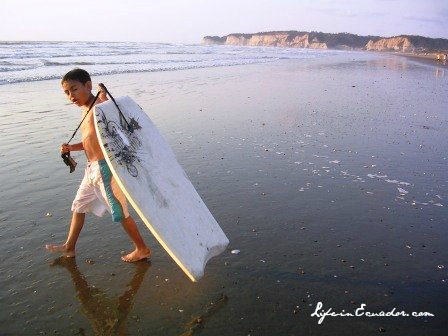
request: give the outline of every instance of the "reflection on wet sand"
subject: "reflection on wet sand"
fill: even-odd
[[[225,294],[221,294],[220,297],[215,300],[210,302],[207,306],[203,314],[193,317],[190,322],[186,326],[186,331],[180,335],[182,336],[191,336],[202,329],[206,320],[208,319],[227,304],[229,298]]]
[[[66,268],[70,273],[77,296],[81,304],[83,312],[90,322],[94,331],[95,335],[129,335],[126,325],[126,320],[132,308],[134,298],[140,287],[146,273],[150,266],[150,263],[143,261],[135,263],[135,271],[131,281],[127,284],[125,292],[119,298],[111,298],[105,293],[99,289],[89,285],[82,273],[78,269],[75,258],[59,257],[53,261],[52,266],[61,266]],[[85,331],[81,329],[80,334],[85,336]]]
[[[377,68],[387,68],[387,69],[396,71],[409,70],[409,63],[408,63],[402,58],[394,57],[390,57],[392,58],[381,58],[370,60],[366,62],[367,66]]]
[[[445,77],[445,71],[444,69],[436,68],[434,75],[435,73],[435,77]]]

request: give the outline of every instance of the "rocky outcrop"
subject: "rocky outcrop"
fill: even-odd
[[[366,45],[365,49],[369,51],[385,51],[410,52],[415,52],[416,48],[411,42],[409,38],[405,37],[394,37],[390,38],[384,38],[377,41],[370,40]]]
[[[448,51],[448,39],[434,39],[420,36],[406,35],[386,38],[377,36],[362,36],[346,33],[331,34],[327,33],[315,32],[281,31],[251,34],[230,34],[222,37],[216,36],[207,36],[203,38],[203,44],[224,44],[229,45],[252,46],[290,47],[297,48],[328,49],[353,50],[385,51],[412,52],[418,53],[423,52],[439,52]]]
[[[203,38],[203,44],[221,44],[247,46],[262,46],[285,47],[321,49],[342,49],[349,50],[364,47],[369,38],[346,33],[334,34],[329,34],[313,32],[282,31],[280,32],[271,32],[251,34],[231,34],[222,37],[216,36],[207,36]]]
[[[327,45],[316,40],[311,41],[308,34],[292,36],[288,33],[268,33],[264,34],[247,35],[241,34],[231,34],[226,37],[225,44],[230,45],[255,46],[290,47],[310,48],[321,49],[327,49]]]
[[[205,36],[203,39],[203,44],[209,45],[218,44],[225,44],[226,40],[226,37],[212,36]]]

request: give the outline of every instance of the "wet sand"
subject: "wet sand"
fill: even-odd
[[[425,64],[434,66],[435,67],[444,69],[448,68],[448,62],[443,60],[444,59],[437,60],[437,53],[425,54],[406,53],[398,52],[390,52],[389,55],[393,55],[398,56],[405,57],[411,60]],[[442,57],[442,54],[438,54],[441,55]]]
[[[45,242],[62,242],[67,232],[71,203],[83,174],[84,156],[77,154],[78,169],[71,175],[58,154],[59,145],[70,137],[80,118],[79,110],[67,103],[56,80],[1,86],[0,196],[1,254],[0,291],[2,335],[36,335],[40,334],[81,335],[125,334],[136,335],[371,335],[384,331],[389,335],[443,335],[448,328],[446,303],[448,298],[447,208],[448,88],[447,69],[394,56],[360,53],[342,53],[337,56],[305,61],[283,60],[275,63],[171,72],[112,75],[95,78],[96,82],[103,81],[115,96],[128,95],[134,98],[154,121],[170,144],[201,196],[230,239],[229,250],[209,262],[204,279],[192,284],[138,220],[138,225],[153,251],[151,263],[125,264],[119,254],[131,248],[122,228],[107,217],[88,216],[79,242],[76,260],[60,260],[44,251]],[[352,313],[366,303],[364,310],[375,314],[381,311],[430,312],[434,317],[326,317],[320,325],[316,316],[311,316],[319,302],[336,313]]]

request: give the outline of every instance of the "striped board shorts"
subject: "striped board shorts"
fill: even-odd
[[[109,168],[106,161],[104,160],[88,162],[85,171],[84,177],[80,185],[72,205],[71,211],[79,213],[86,213],[91,212],[100,217],[107,211],[111,214],[113,222],[119,222],[128,217],[129,213],[125,196],[118,185]]]

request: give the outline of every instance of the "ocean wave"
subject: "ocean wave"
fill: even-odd
[[[65,72],[75,67],[82,67],[96,75],[101,75],[136,72],[174,71],[188,69],[238,65],[277,61],[281,59],[306,59],[323,56],[324,52],[302,49],[262,47],[220,46],[127,42],[0,42],[0,84],[45,80],[59,78]]]
[[[91,76],[108,75],[131,73],[158,72],[169,71],[174,71],[194,69],[207,68],[222,67],[244,65],[262,63],[264,63],[275,60],[247,60],[245,61],[232,61],[225,63],[185,65],[175,65],[143,69],[110,69],[101,71],[95,70],[90,71]],[[0,76],[0,85],[26,82],[30,82],[46,80],[58,79],[61,77],[61,73],[55,73],[51,74],[42,74],[38,75],[36,74],[28,76],[6,77]]]
[[[16,66],[10,67],[12,66],[6,67],[1,67],[0,65],[0,73],[5,72],[20,71],[33,69],[35,67],[33,66],[25,66],[19,67],[21,66]]]

